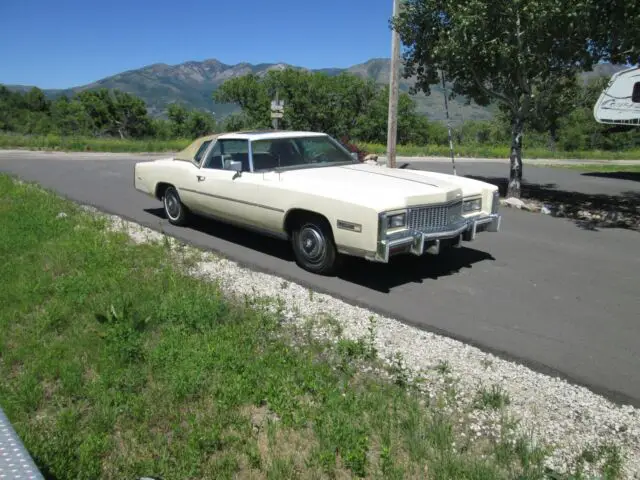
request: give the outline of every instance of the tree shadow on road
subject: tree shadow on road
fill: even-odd
[[[626,171],[619,171],[615,172],[586,172],[581,174],[582,176],[595,177],[614,179],[631,181],[640,182],[640,172]]]
[[[599,228],[619,228],[640,230],[640,191],[633,191],[623,192],[619,195],[593,194],[561,190],[557,189],[555,184],[538,184],[522,181],[522,198],[540,206],[545,205],[550,211],[551,216],[570,219],[579,227],[589,230],[595,230]],[[505,197],[509,179],[502,177],[489,177],[466,175],[470,178],[490,183],[499,187],[500,195]]]
[[[409,255],[394,257],[389,264],[375,263],[353,257],[345,257],[345,261],[338,278],[369,289],[388,294],[392,288],[411,283],[421,283],[425,280],[435,280],[441,277],[453,275],[465,268],[471,268],[476,263],[488,260],[495,260],[493,256],[484,252],[465,247],[446,251],[437,256],[429,255],[419,258]],[[294,262],[295,260],[290,244],[283,240],[271,238],[260,234],[218,221],[201,217],[194,217],[188,228],[280,259],[287,262]],[[166,219],[163,208],[151,208],[144,211],[162,219]]]

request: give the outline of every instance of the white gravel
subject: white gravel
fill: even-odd
[[[531,437],[533,441],[554,446],[554,450],[547,460],[547,466],[564,473],[586,449],[608,443],[620,446],[625,465],[624,478],[640,479],[640,415],[638,409],[628,406],[618,406],[585,388],[572,385],[563,380],[538,373],[517,363],[510,362],[458,341],[414,328],[391,318],[382,317],[364,308],[351,305],[328,295],[316,293],[276,276],[256,272],[207,252],[200,252],[196,265],[189,268],[189,274],[217,283],[227,295],[271,298],[283,306],[286,320],[298,326],[306,325],[309,320],[330,317],[342,327],[342,336],[349,339],[369,338],[372,319],[376,322],[373,343],[380,357],[390,363],[400,355],[409,378],[424,377],[426,391],[433,397],[443,392],[447,384],[455,384],[455,399],[446,408],[454,408],[471,403],[480,388],[496,385],[509,395],[510,402],[503,412],[488,410],[476,410],[471,414],[468,435],[497,434],[503,413],[520,420],[516,430]],[[173,239],[168,239],[160,233],[114,216],[108,216],[112,229],[126,232],[134,242],[168,242],[174,248],[180,244]],[[326,323],[315,323],[316,335],[327,335]],[[437,369],[445,361],[450,373],[444,375]],[[585,474],[591,473],[587,463]]]

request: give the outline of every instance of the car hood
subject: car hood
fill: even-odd
[[[463,194],[468,194],[456,177],[445,175],[430,176],[428,172],[421,172],[413,170],[391,169],[363,164],[299,169],[272,174],[271,178],[276,179],[289,189],[343,200],[372,207],[383,210],[423,204],[446,202],[462,198]]]

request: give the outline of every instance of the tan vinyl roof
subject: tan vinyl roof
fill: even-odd
[[[292,138],[308,136],[324,136],[327,134],[315,132],[290,131],[263,129],[265,130],[250,130],[231,132],[226,132],[207,135],[194,140],[191,144],[174,156],[174,160],[192,161],[202,144],[206,141],[215,141],[219,138],[226,139],[258,140],[272,138]]]
[[[179,160],[192,161],[195,155],[200,147],[205,141],[210,140],[215,140],[224,133],[218,133],[201,137],[195,140],[188,146],[174,156],[174,159]]]

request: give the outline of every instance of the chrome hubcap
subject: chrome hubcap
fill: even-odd
[[[180,206],[179,201],[174,194],[170,194],[165,196],[165,205],[167,213],[170,217],[174,219],[178,217],[180,213]]]
[[[300,250],[306,259],[311,262],[318,262],[325,255],[326,249],[326,243],[324,238],[320,231],[315,227],[311,226],[306,226],[300,231],[299,240]]]

